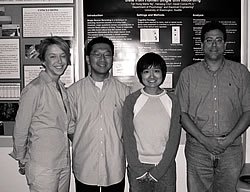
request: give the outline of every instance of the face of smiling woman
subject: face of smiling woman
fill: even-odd
[[[67,67],[67,57],[63,50],[57,45],[55,44],[53,45],[48,46],[48,48],[45,55],[45,59],[44,64],[46,68],[45,72],[46,71],[52,79],[56,80],[57,79],[64,73]]]
[[[150,94],[155,95],[162,91],[161,90],[159,87],[161,85],[163,78],[161,69],[158,67],[154,67],[152,66],[148,68],[143,70],[141,75],[142,79],[142,82],[145,87],[144,86],[144,91]]]

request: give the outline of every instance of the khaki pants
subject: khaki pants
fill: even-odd
[[[30,192],[69,192],[71,171],[70,166],[64,168],[56,169],[50,169],[42,167],[38,165],[30,164],[32,163],[27,163],[25,169],[25,173],[28,185],[29,185]]]

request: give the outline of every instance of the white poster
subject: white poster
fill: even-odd
[[[50,4],[55,3],[53,4],[57,3],[61,4],[62,3],[73,3],[73,0],[0,0],[1,3],[0,4],[42,4],[46,3],[47,4],[52,3]]]
[[[72,37],[74,34],[74,20],[73,7],[49,7],[47,8],[23,8],[23,36],[26,37],[37,37],[58,36],[65,36]]]
[[[163,88],[173,88],[173,73],[167,73],[164,81],[161,86]]]
[[[0,79],[13,79],[20,78],[20,64],[19,45],[19,39],[0,39]]]

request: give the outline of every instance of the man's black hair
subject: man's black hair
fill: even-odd
[[[105,37],[101,36],[99,37],[94,38],[87,44],[86,49],[86,55],[89,56],[91,51],[92,51],[92,49],[95,44],[102,43],[108,44],[111,48],[112,51],[112,55],[114,55],[114,46],[113,42],[109,39]]]
[[[221,23],[217,21],[212,21],[207,23],[202,27],[201,34],[201,42],[204,42],[205,38],[205,34],[210,31],[212,30],[216,30],[216,29],[220,30],[223,34],[223,38],[225,43],[227,39],[226,29],[225,26]]]

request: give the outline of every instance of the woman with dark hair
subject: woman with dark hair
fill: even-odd
[[[70,117],[69,111],[68,98],[63,84],[59,79],[64,73],[67,67],[70,63],[70,48],[66,41],[59,37],[49,37],[41,41],[39,48],[39,58],[46,70],[40,72],[39,76],[29,83],[22,91],[13,134],[13,151],[10,155],[18,161],[19,165],[19,172],[26,175],[27,182],[31,192],[68,192],[70,183],[70,162],[69,141],[67,135],[68,126]]]
[[[180,124],[180,108],[178,100],[175,95],[160,87],[166,76],[166,72],[167,70],[165,61],[160,55],[150,52],[142,56],[137,63],[137,75],[141,84],[145,87],[127,96],[124,105],[122,115],[123,134],[125,150],[128,164],[128,178],[130,186],[130,192],[176,192],[176,166],[175,159],[179,144],[181,131]]]

